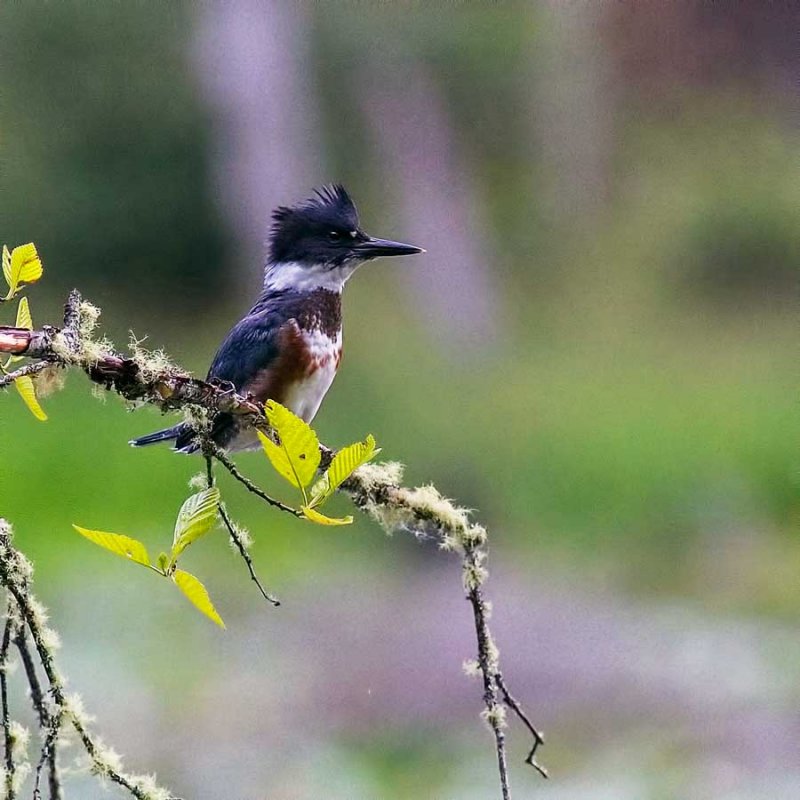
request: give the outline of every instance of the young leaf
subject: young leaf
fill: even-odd
[[[34,383],[30,376],[24,376],[17,379],[14,384],[23,400],[31,412],[38,420],[43,421],[47,420],[47,416],[41,407],[36,396]],[[22,297],[17,308],[16,327],[32,330],[33,326],[32,316],[30,312],[28,298]],[[11,356],[3,366],[4,371],[13,362],[22,360],[22,356]],[[8,248],[4,248],[4,263]]]
[[[16,275],[18,283],[30,284],[39,280],[43,273],[43,267],[36,248],[32,242],[13,248],[11,255],[11,265],[12,281]]]
[[[341,449],[334,456],[328,469],[321,479],[315,484],[312,490],[312,505],[319,505],[332,495],[339,486],[357,469],[376,455],[377,451],[374,437],[370,433],[364,442],[357,442]]]
[[[11,287],[11,255],[6,245],[3,245],[2,256],[2,269],[5,280],[9,287]]]
[[[15,326],[19,328],[25,328],[29,330],[33,330],[33,323],[31,314],[29,308],[28,299],[24,296],[20,301],[18,306]],[[25,357],[20,355],[11,355],[1,367],[5,371],[9,365],[16,362],[23,361]]]
[[[3,265],[4,275],[9,286],[9,292],[5,299],[12,298],[21,285],[37,282],[43,273],[43,268],[34,243],[29,243],[15,248],[11,252],[7,270],[6,265],[5,251]]]
[[[220,498],[220,493],[216,487],[206,489],[191,496],[185,501],[180,510],[176,521],[171,559],[173,563],[186,547],[211,530],[214,525],[218,513]]]
[[[85,538],[117,555],[147,567],[151,567],[147,551],[144,545],[140,541],[124,535],[87,529],[73,524],[73,528]]]
[[[14,385],[28,408],[35,417],[41,421],[46,421],[48,417],[41,407],[36,396],[34,385],[32,378],[26,375],[18,378],[14,381]]]
[[[290,483],[297,488],[301,488],[297,479],[297,477],[283,448],[277,445],[266,435],[262,431],[258,430],[256,432],[265,453],[275,470]]]
[[[315,433],[310,426],[279,403],[271,400],[265,404],[265,410],[268,421],[279,437],[281,443],[279,447],[259,431],[259,437],[266,454],[277,471],[297,488],[304,489],[313,479],[320,462],[319,442]]]
[[[310,521],[314,522],[321,525],[332,526],[336,526],[352,524],[354,518],[349,515],[343,518],[334,518],[328,517],[307,506],[303,506],[301,509],[303,516]]]
[[[16,327],[31,330],[33,329],[32,317],[29,308],[28,297],[22,297],[19,302],[16,319]]]
[[[219,615],[210,599],[209,595],[203,584],[193,575],[180,569],[176,569],[172,577],[173,580],[179,588],[195,607],[217,624],[223,628],[225,628],[224,622]]]

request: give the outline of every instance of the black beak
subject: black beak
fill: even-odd
[[[423,253],[425,250],[416,246],[399,242],[384,239],[369,237],[367,240],[356,245],[354,249],[359,256],[366,259],[388,256],[396,256]]]

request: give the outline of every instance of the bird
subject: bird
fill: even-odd
[[[378,257],[411,255],[426,252],[415,245],[370,236],[362,230],[356,205],[343,185],[334,183],[317,188],[312,196],[291,206],[279,206],[273,211],[262,291],[247,314],[231,328],[214,356],[206,381],[229,387],[257,402],[278,401],[308,424],[313,420],[335,377],[342,358],[342,289],[359,266]],[[254,429],[227,413],[218,413],[211,422],[211,438],[218,447],[230,453],[261,447]],[[129,441],[135,447],[171,442],[174,450],[187,454],[200,450],[197,432],[189,422],[184,422]]]

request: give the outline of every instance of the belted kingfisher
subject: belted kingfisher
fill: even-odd
[[[316,190],[313,197],[290,207],[279,207],[273,211],[269,254],[262,291],[252,309],[230,330],[213,359],[206,380],[220,384],[231,384],[237,391],[262,403],[272,398],[309,423],[314,417],[337,372],[342,356],[341,292],[346,281],[363,262],[379,257],[415,254],[425,251],[412,245],[368,236],[361,230],[356,207],[343,185],[333,184]],[[233,452],[260,446],[253,428],[241,428],[234,415],[219,413],[212,421],[212,439],[222,448]],[[134,447],[170,441],[178,452],[193,453],[199,449],[195,430],[186,422],[130,441]]]

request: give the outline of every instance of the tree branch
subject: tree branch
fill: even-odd
[[[495,739],[495,746],[503,800],[509,800],[510,794],[505,743],[505,716],[503,707],[498,703],[497,665],[498,654],[490,634],[487,621],[487,611],[479,583],[468,587],[467,597],[473,609],[478,647],[478,662],[482,677],[484,690],[483,697],[485,707],[484,717],[491,729]],[[475,567],[475,553],[468,552],[464,554],[471,567]]]
[[[266,591],[256,574],[253,563],[242,536],[233,523],[228,515],[224,504],[220,503],[219,508],[220,516],[227,529],[232,540],[237,548],[247,567],[251,578],[255,583],[264,599],[277,608],[281,605],[280,601],[275,597]],[[206,455],[207,475],[207,485],[210,489],[214,484],[214,481],[211,455]]]
[[[27,364],[14,371],[4,374],[0,374],[0,388],[4,387],[9,385],[19,378],[27,376],[32,376],[41,372],[51,365],[46,361],[40,361]]]
[[[299,514],[295,509],[271,497],[253,482],[239,471],[235,464],[222,450],[209,440],[204,442],[204,446],[214,459],[218,460],[232,476],[243,485],[246,489],[260,498],[273,507],[297,517]]]
[[[481,589],[487,577],[487,535],[484,528],[470,520],[468,512],[442,497],[432,486],[411,488],[401,486],[401,468],[394,464],[367,464],[355,472],[340,488],[361,509],[388,530],[401,529],[436,540],[441,548],[460,554],[466,594],[472,606],[478,647],[477,667],[483,679],[484,716],[493,733],[503,800],[510,800],[505,744],[505,707],[510,707],[532,734],[535,742],[526,761],[544,777],[547,773],[535,761],[534,754],[543,740],[505,685],[499,666],[499,657],[488,626],[488,606]],[[250,396],[238,395],[231,386],[198,380],[176,367],[164,367],[164,361],[136,347],[129,358],[116,353],[105,340],[97,341],[91,335],[99,312],[73,290],[66,303],[63,329],[45,327],[37,332],[0,326],[0,352],[29,356],[50,363],[82,369],[90,379],[130,401],[152,404],[164,411],[184,410],[191,413],[227,413],[239,416],[241,423],[269,431],[263,408]],[[238,482],[273,507],[297,516],[297,512],[270,496],[242,474],[228,455],[205,439],[204,454],[218,460]],[[333,451],[321,445],[322,466],[329,464]],[[230,532],[233,528],[229,518],[222,516]],[[256,581],[248,555],[251,576]]]
[[[2,639],[0,646],[0,697],[2,704],[2,725],[4,737],[5,755],[5,773],[4,777],[5,791],[4,796],[9,800],[15,800],[15,774],[16,764],[13,751],[14,745],[11,729],[11,724],[8,697],[8,683],[9,649],[13,622],[9,607],[6,616]]]
[[[530,733],[533,739],[533,744],[525,762],[538,771],[542,777],[547,778],[549,777],[546,769],[536,762],[535,755],[539,746],[544,744],[544,740],[543,736],[534,726],[516,699],[510,693],[506,687],[502,674],[498,671],[495,675],[496,683],[502,694],[505,704],[512,709],[517,716]]]
[[[39,720],[40,730],[46,730],[47,734],[44,739],[35,775],[34,800],[38,800],[40,796],[39,786],[44,763],[48,763],[48,784],[50,800],[61,800],[62,794],[60,779],[57,763],[57,742],[62,720],[53,720],[47,708],[33,658],[28,645],[25,627],[20,627],[15,638],[15,643],[19,651],[29,686],[32,704]]]
[[[179,800],[158,787],[149,776],[130,775],[122,771],[112,753],[106,749],[89,732],[84,714],[77,699],[66,697],[64,681],[55,664],[53,640],[55,635],[45,626],[42,607],[28,589],[33,569],[25,557],[13,547],[11,529],[6,520],[0,519],[0,582],[8,593],[8,613],[6,619],[6,630],[11,631],[10,627],[17,616],[30,633],[39,662],[47,679],[55,708],[48,716],[49,725],[45,730],[45,741],[38,771],[53,751],[58,733],[49,733],[55,728],[60,729],[63,719],[72,725],[91,760],[93,771],[124,788],[137,800],[151,800],[155,797],[167,797],[171,800]],[[11,773],[15,771],[12,736],[6,735],[6,765],[9,773],[9,758],[12,762]],[[13,797],[8,791],[9,781],[6,776],[7,797]],[[4,724],[4,730],[10,731],[10,727]],[[4,721],[7,714],[4,706]]]
[[[441,549],[460,553],[466,596],[472,607],[478,647],[478,658],[475,666],[483,681],[484,717],[493,733],[503,800],[509,800],[510,796],[505,743],[505,709],[498,701],[498,694],[502,695],[503,701],[525,724],[534,739],[534,744],[526,760],[542,777],[548,777],[546,770],[535,761],[536,750],[544,741],[542,735],[533,725],[506,687],[499,663],[499,653],[493,640],[488,622],[490,607],[483,594],[483,586],[487,578],[487,533],[481,525],[470,522],[468,511],[455,505],[430,485],[411,489],[399,485],[402,474],[398,464],[364,466],[342,485],[342,490],[350,496],[354,504],[372,517],[387,530],[402,528],[437,541]]]

